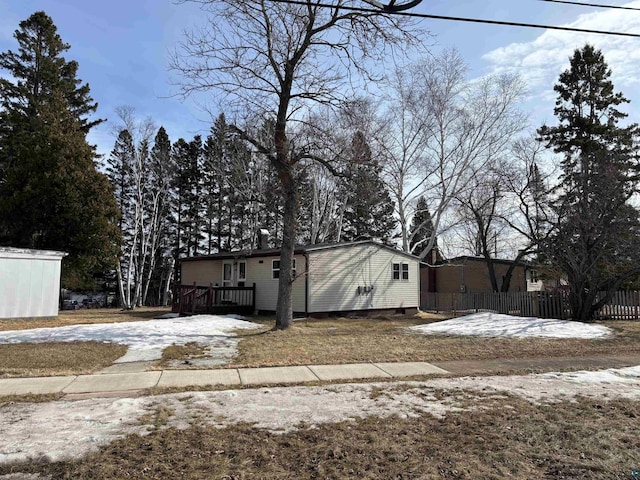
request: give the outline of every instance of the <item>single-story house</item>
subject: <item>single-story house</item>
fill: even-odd
[[[444,261],[439,262],[434,265],[423,263],[421,265],[422,293],[465,293],[488,292],[493,291],[488,268],[486,261],[483,257],[461,256]],[[523,263],[517,263],[514,268],[509,286],[509,291],[515,291],[524,292],[528,290],[527,273],[528,266]],[[513,265],[514,261],[495,259],[493,263],[499,290],[501,288],[508,269]]]
[[[293,309],[295,313],[316,316],[340,313],[364,313],[374,311],[385,311],[412,312],[417,311],[420,299],[419,259],[388,246],[371,240],[297,247],[294,251],[294,268],[296,277],[293,283]],[[243,252],[223,252],[205,256],[182,258],[180,264],[181,272],[180,283],[183,287],[196,286],[202,289],[202,295],[206,294],[204,287],[255,287],[253,309],[257,311],[276,311],[280,264],[280,249],[266,249]],[[224,290],[211,303],[218,304],[224,295],[230,296],[232,292]]]
[[[0,247],[0,318],[17,318],[50,317],[57,316],[58,312],[60,285],[61,261],[66,254],[62,252],[37,250],[5,247]]]

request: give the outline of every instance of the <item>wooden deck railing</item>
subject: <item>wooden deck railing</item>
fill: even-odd
[[[172,311],[181,314],[210,313],[235,313],[250,314],[255,311],[255,295],[256,285],[241,287],[199,286],[194,283],[193,285],[178,285],[174,287],[174,300]]]

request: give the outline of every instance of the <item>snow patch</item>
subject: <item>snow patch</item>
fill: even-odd
[[[237,315],[220,316],[216,315],[198,315],[187,317],[156,319],[147,321],[66,326],[62,327],[0,332],[0,343],[24,343],[92,341],[116,343],[129,346],[127,353],[114,362],[119,363],[156,360],[161,358],[162,351],[171,344],[182,345],[193,342],[209,346],[213,355],[228,361],[236,352],[237,340],[231,332],[237,329],[246,329],[261,328],[259,324],[242,320],[244,318]]]
[[[451,412],[474,408],[472,394],[502,398],[507,392],[534,403],[569,401],[580,396],[603,400],[621,398],[640,400],[640,366],[591,372],[550,373],[534,375],[446,378],[420,382],[405,382],[335,385],[319,387],[282,387],[206,392],[192,392],[145,397],[117,399],[110,398],[42,403],[0,403],[0,464],[41,459],[51,461],[78,458],[130,433],[148,434],[149,430],[140,421],[162,405],[174,411],[164,428],[187,428],[191,425],[206,425],[223,426],[243,421],[274,432],[284,432],[299,429],[301,424],[311,426],[370,416],[386,417],[392,415],[408,417],[426,414],[443,417]],[[446,396],[435,395],[441,389],[452,393]],[[375,387],[381,395],[371,395]],[[465,398],[461,404],[456,398]]]
[[[520,317],[485,312],[465,316],[449,320],[424,325],[420,325],[408,328],[419,333],[432,334],[465,335],[475,336],[520,338],[531,337],[564,338],[594,339],[605,338],[613,335],[613,331],[607,327],[600,325],[553,319],[542,319],[531,317]]]

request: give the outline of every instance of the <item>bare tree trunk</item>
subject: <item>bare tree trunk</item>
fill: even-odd
[[[280,330],[289,328],[292,324],[293,316],[292,290],[293,282],[293,260],[297,227],[298,193],[294,179],[291,173],[290,169],[280,170],[279,175],[283,188],[283,199],[284,203],[283,222],[284,226],[283,231],[283,237],[280,258],[279,284],[276,315],[276,329]]]
[[[125,297],[123,277],[121,263],[119,258],[116,265],[116,271],[118,284],[119,298],[119,306],[122,308],[126,308],[125,301]]]
[[[173,281],[174,265],[174,259],[173,257],[169,259],[169,264],[167,268],[167,274],[163,288],[162,306],[166,306],[168,302],[169,293],[171,289],[172,279]]]

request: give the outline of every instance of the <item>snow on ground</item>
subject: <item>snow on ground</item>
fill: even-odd
[[[551,373],[535,375],[445,378],[421,382],[404,382],[332,385],[321,387],[282,387],[204,392],[192,392],[133,398],[100,398],[72,401],[57,401],[45,403],[0,403],[0,463],[39,460],[51,461],[78,458],[130,433],[147,434],[149,430],[142,419],[162,405],[174,411],[164,428],[186,428],[192,424],[223,426],[239,422],[254,423],[255,427],[277,432],[294,430],[303,424],[311,426],[369,416],[387,417],[393,415],[406,417],[429,414],[444,418],[449,412],[474,408],[474,403],[462,393],[469,392],[503,398],[506,392],[534,403],[570,400],[583,396],[604,401],[619,398],[640,400],[640,366],[591,372]],[[450,395],[438,395],[440,388],[449,391]],[[375,387],[378,395],[371,395]]]
[[[146,321],[62,326],[62,327],[0,332],[0,343],[50,342],[95,341],[123,344],[129,347],[127,353],[114,363],[121,363],[139,361],[148,361],[160,359],[163,349],[173,344],[182,345],[191,342],[207,345],[219,364],[227,363],[236,352],[237,340],[230,331],[237,329],[261,328],[261,325],[246,321],[242,317],[235,315],[220,316],[216,315],[197,315],[188,317],[157,319]]]
[[[605,338],[613,335],[613,331],[607,327],[600,325],[553,319],[543,319],[528,317],[519,317],[487,312],[478,313],[444,321],[424,325],[420,325],[408,328],[419,333],[432,334],[467,335],[493,337],[513,337],[517,338],[530,337],[571,338],[591,339],[598,338]]]

